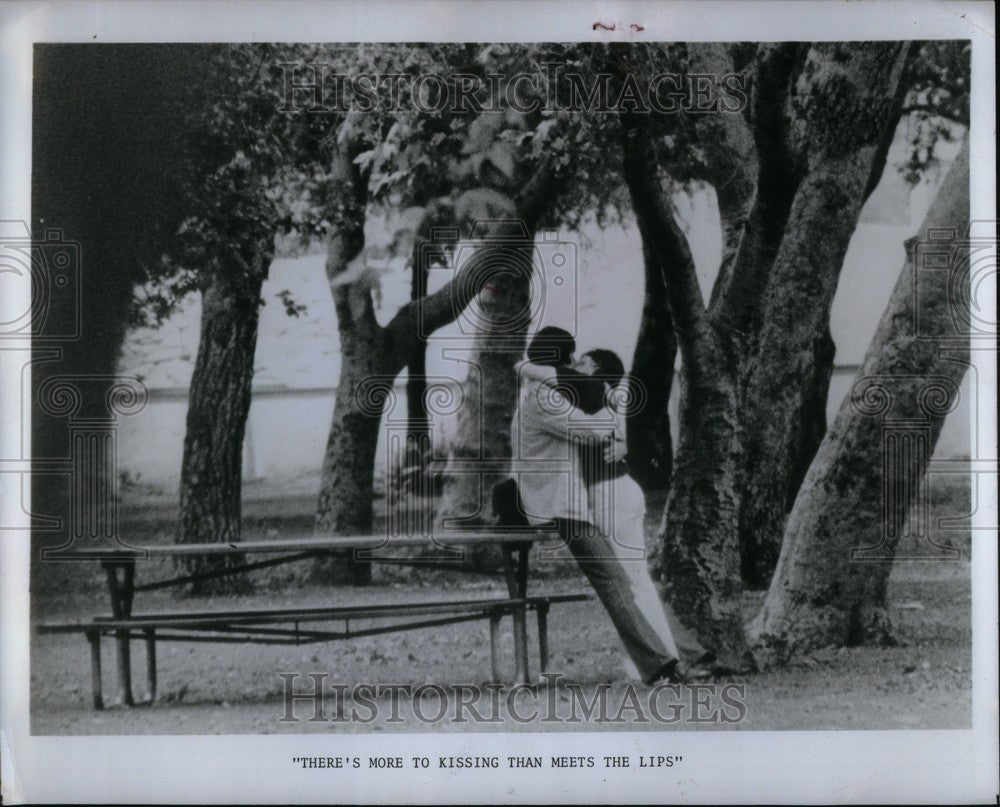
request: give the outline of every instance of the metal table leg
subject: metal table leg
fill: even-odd
[[[155,633],[155,629],[148,629],[144,630],[147,654],[147,678],[148,702],[151,704],[155,702],[157,689],[156,650]]]
[[[93,705],[95,710],[104,710],[104,705],[102,687],[102,679],[101,656],[100,632],[95,630],[86,632],[86,637],[90,646],[91,654],[92,682],[92,689]]]
[[[548,672],[549,654],[547,627],[548,612],[550,607],[548,602],[539,602],[537,608],[538,639],[539,643],[540,673]]]
[[[105,569],[111,598],[112,613],[115,618],[127,618],[131,616],[134,593],[134,580],[135,562],[133,558],[107,561],[102,562]],[[116,630],[117,668],[119,695],[119,703],[128,706],[135,705],[131,688],[131,665],[129,631],[126,629]]]
[[[490,616],[490,642],[492,679],[494,683],[500,683],[499,633],[501,614],[493,612]]]
[[[515,654],[515,666],[520,683],[530,683],[530,676],[527,643],[526,606],[523,602],[527,596],[527,583],[529,544],[505,545],[503,549],[505,574],[509,595],[513,599],[521,600],[522,604],[514,609],[512,613],[514,628]]]

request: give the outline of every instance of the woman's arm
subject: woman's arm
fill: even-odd
[[[526,360],[522,360],[514,366],[519,376],[548,383],[554,387],[556,383],[557,368],[551,366],[536,364]]]
[[[604,408],[604,382],[568,367],[556,367],[523,361],[516,365],[517,372],[522,377],[538,381],[556,390],[569,400],[572,405],[590,416]]]

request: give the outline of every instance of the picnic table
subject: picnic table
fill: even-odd
[[[552,604],[592,599],[589,593],[528,596],[529,552],[535,542],[558,539],[557,532],[512,530],[508,531],[449,532],[431,539],[426,536],[349,536],[272,539],[231,543],[204,543],[105,548],[73,548],[58,552],[58,558],[99,562],[105,571],[111,612],[79,620],[44,620],[36,627],[41,634],[83,633],[90,644],[93,707],[104,709],[101,661],[101,637],[113,637],[116,643],[118,703],[133,706],[130,642],[135,639],[145,642],[148,702],[155,701],[157,684],[156,644],[165,641],[279,644],[302,644],[332,641],[393,632],[428,628],[488,618],[490,625],[491,669],[494,682],[500,679],[499,629],[502,617],[512,616],[516,675],[520,682],[530,682],[526,613],[533,610],[537,617],[540,672],[548,666],[548,612]],[[134,612],[135,593],[184,585],[201,580],[217,578],[332,553],[430,545],[455,549],[487,544],[498,545],[503,553],[507,598],[452,599],[431,602],[244,610],[192,610],[165,612]],[[210,571],[136,584],[137,561],[164,556],[238,556],[254,554],[276,556]],[[318,623],[344,622],[343,630],[320,629]],[[377,623],[351,629],[351,620]],[[395,562],[395,557],[377,557],[378,562]]]

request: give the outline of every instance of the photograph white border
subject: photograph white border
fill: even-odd
[[[32,737],[29,730],[28,533],[0,532],[0,749],[4,802],[395,802],[754,802],[809,803],[895,802],[993,802],[997,791],[997,477],[980,479],[980,503],[973,529],[973,725],[970,731],[753,731],[552,733],[253,735],[226,736]],[[32,49],[34,42],[385,41],[746,41],[969,38],[973,41],[971,147],[973,220],[995,220],[995,22],[991,2],[844,2],[833,0],[790,2],[531,2],[511,0],[472,2],[249,2],[245,0],[79,2],[9,2],[0,6],[0,220],[30,220]],[[425,771],[303,770],[291,762],[292,756],[413,755],[417,736],[420,754],[683,755],[681,766],[645,773],[633,769]],[[0,438],[8,447],[31,429],[22,417],[21,367],[23,356],[1,348]],[[973,457],[996,457],[996,352],[973,351],[982,409],[993,417],[973,431]],[[0,480],[0,519],[20,509],[20,491]],[[0,299],[0,314],[27,310],[30,291]],[[977,295],[981,304],[995,301],[995,287]],[[593,30],[593,22],[615,23],[615,31]]]

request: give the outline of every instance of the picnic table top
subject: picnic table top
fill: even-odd
[[[559,534],[553,530],[497,530],[488,531],[441,532],[431,536],[421,535],[386,536],[382,535],[340,536],[315,536],[244,541],[233,543],[204,543],[137,545],[118,544],[105,546],[71,547],[64,550],[53,548],[49,550],[53,556],[68,559],[142,558],[155,556],[216,555],[251,553],[260,554],[345,549],[374,549],[438,545],[443,547],[482,544],[520,544],[559,539]]]

